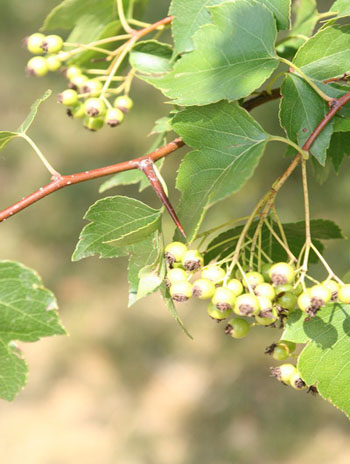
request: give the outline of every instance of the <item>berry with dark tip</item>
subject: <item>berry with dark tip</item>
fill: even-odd
[[[98,97],[101,93],[103,87],[102,82],[96,79],[89,79],[91,80],[86,80],[80,88],[80,92],[84,94],[88,94],[92,97]]]
[[[66,89],[58,95],[58,102],[63,104],[65,106],[74,106],[78,104],[79,103],[78,96],[77,92],[75,90],[71,89]]]
[[[237,297],[236,302],[234,307],[234,311],[237,315],[246,316],[252,316],[256,314],[261,310],[258,298],[254,295],[249,293],[245,293]]]
[[[82,75],[81,67],[80,69],[78,66],[72,65],[67,68],[65,72],[66,77],[70,80],[74,78],[75,76]]]
[[[338,298],[339,302],[346,304],[350,304],[350,284],[346,284],[342,286],[341,286],[338,293]]]
[[[312,286],[309,290],[313,305],[319,307],[319,308],[325,305],[329,302],[331,301],[332,295],[331,291],[326,287],[321,284],[319,285]]]
[[[289,383],[293,388],[298,390],[302,390],[307,388],[306,384],[302,379],[300,375],[299,371],[297,371],[291,375],[289,379]]]
[[[279,262],[271,266],[269,273],[270,279],[274,286],[277,286],[285,284],[292,283],[294,279],[295,275],[295,271],[293,267],[287,263],[283,262]]]
[[[202,300],[212,298],[214,295],[216,289],[214,284],[211,280],[202,278],[197,280],[193,283],[193,296],[197,297]]]
[[[289,350],[284,346],[280,344],[277,344],[274,348],[272,353],[272,357],[276,360],[279,361],[283,361],[289,357]]]
[[[267,283],[261,283],[255,287],[254,292],[258,297],[261,296],[263,296],[269,298],[271,301],[275,299],[276,296],[275,289],[271,284]]]
[[[85,113],[84,106],[80,101],[77,105],[67,108],[67,114],[68,116],[73,118],[74,119],[79,119],[85,117]]]
[[[42,45],[45,39],[45,35],[40,33],[34,33],[27,37],[26,37],[24,41],[28,51],[34,55],[43,54]]]
[[[283,364],[279,366],[274,368],[271,368],[271,372],[274,377],[275,377],[281,382],[285,384],[290,385],[290,379],[298,373],[297,369],[294,365],[290,364]]]
[[[121,124],[124,118],[124,113],[120,110],[116,108],[112,108],[108,109],[105,116],[105,123],[111,127],[116,127]]]
[[[104,115],[106,111],[106,105],[104,101],[102,99],[98,98],[90,98],[85,101],[84,106],[85,112],[87,116],[94,117],[99,117],[104,116]]]
[[[228,287],[231,291],[232,290],[236,297],[242,294],[244,290],[242,283],[237,279],[230,279],[227,283],[227,289]]]
[[[281,341],[277,344],[285,346],[288,350],[291,355],[296,349],[296,343],[290,341],[284,340],[279,340]]]
[[[57,53],[62,50],[63,44],[63,40],[60,36],[56,35],[50,35],[46,36],[42,43],[41,47],[45,54],[46,53]]]
[[[264,280],[263,275],[257,272],[253,271],[251,272],[246,273],[242,281],[243,285],[247,288],[249,283],[249,285],[253,290],[258,285],[264,283]]]
[[[207,266],[202,270],[201,275],[202,277],[210,280],[215,283],[218,283],[223,281],[225,277],[225,270],[219,266],[213,264],[208,266]]]
[[[338,297],[338,293],[340,288],[340,285],[334,280],[330,279],[322,282],[321,284],[330,290],[332,296],[331,299],[332,301],[336,301]]]
[[[119,109],[124,113],[126,113],[131,110],[133,106],[133,102],[131,98],[130,97],[126,95],[121,95],[123,96],[118,96],[114,101],[113,105],[114,107]]]
[[[229,320],[224,332],[234,338],[238,339],[243,338],[247,336],[250,330],[250,325],[245,319],[237,317]]]
[[[185,269],[189,271],[196,271],[200,269],[203,265],[204,261],[203,257],[199,251],[197,250],[188,250],[184,255],[182,259],[182,263]]]
[[[102,118],[94,117],[85,117],[84,120],[83,124],[85,128],[89,130],[94,132],[99,130],[103,127],[104,123],[104,121]],[[84,111],[85,113],[85,108]]]
[[[172,242],[165,247],[165,257],[169,265],[173,265],[175,263],[182,263],[182,260],[185,254],[188,250],[186,245],[181,242]]]
[[[81,88],[85,83],[88,79],[88,77],[82,74],[76,74],[78,75],[74,75],[70,80],[69,87],[74,89],[75,90],[80,90]]]
[[[310,294],[311,293],[307,290],[301,294],[298,298],[297,303],[300,310],[304,312],[307,312],[308,309],[312,307],[312,302]]]
[[[44,57],[36,56],[35,56],[28,61],[26,69],[27,73],[31,75],[41,77],[47,74],[49,70],[48,67],[46,59]]]
[[[217,309],[224,312],[228,310],[228,309],[232,309],[232,307],[234,304],[236,299],[235,295],[232,290],[226,287],[216,287],[214,295],[212,299],[212,303],[216,306]]]
[[[207,309],[208,315],[213,319],[219,321],[223,320],[230,316],[232,314],[232,310],[230,309],[229,309],[225,311],[221,311],[218,309],[216,307],[212,302],[210,302]]]
[[[192,284],[186,280],[182,280],[184,281],[176,281],[170,285],[170,294],[173,300],[177,302],[185,302],[192,297]]]
[[[259,299],[258,300],[260,308],[259,312],[255,315],[256,322],[261,325],[268,326],[274,324],[278,319],[278,314],[277,310],[273,305],[270,299],[266,297],[262,296],[257,298]]]
[[[269,273],[271,268],[273,264],[274,263],[265,263],[261,268],[261,274],[262,274],[265,281],[266,282],[270,282],[270,277]]]

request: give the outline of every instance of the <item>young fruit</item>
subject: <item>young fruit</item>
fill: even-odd
[[[281,382],[285,384],[290,384],[290,379],[298,373],[297,369],[294,365],[290,364],[283,364],[275,368],[271,368],[271,372],[273,376],[274,376]]]
[[[183,258],[185,254],[188,250],[186,245],[180,242],[172,242],[165,247],[165,257],[169,265],[173,265],[175,263],[181,263]]]
[[[212,302],[210,302],[207,309],[208,315],[213,319],[218,321],[223,320],[230,316],[232,314],[232,310],[230,309],[223,311],[218,310],[215,305],[214,306]]]
[[[103,127],[104,123],[104,121],[102,118],[92,117],[85,117],[83,123],[84,127],[89,130],[94,132],[99,130]],[[85,113],[85,109],[84,107],[84,111]]]
[[[300,375],[299,371],[297,371],[291,375],[289,379],[289,384],[294,388],[298,390],[302,390],[306,388],[307,387],[305,383],[300,376]]]
[[[43,53],[42,46],[43,43],[45,39],[45,35],[40,33],[34,33],[26,38],[25,41],[26,46],[29,52],[35,55],[41,54]]]
[[[104,101],[102,99],[98,98],[90,98],[85,101],[84,106],[86,115],[92,117],[99,117],[104,116],[104,115],[106,111],[106,105]]]
[[[269,273],[270,278],[274,286],[277,286],[285,284],[292,283],[294,279],[295,275],[295,271],[293,267],[287,263],[283,262],[279,262],[271,266]]]
[[[296,347],[296,343],[290,341],[284,340],[280,340],[280,343],[279,341],[278,345],[282,345],[286,347],[288,349],[289,353],[290,354],[291,354],[295,351]]]
[[[192,297],[192,284],[186,280],[181,280],[183,281],[177,281],[173,283],[170,287],[170,294],[173,300],[179,302],[184,302],[188,300],[188,299]]]
[[[294,310],[298,300],[296,295],[294,293],[290,292],[285,292],[278,298],[277,303],[281,308],[286,309],[290,311]]]
[[[274,287],[270,284],[266,283],[261,283],[255,287],[254,292],[258,297],[261,296],[263,296],[269,298],[271,301],[275,299],[276,295]]]
[[[247,288],[249,283],[249,285],[253,290],[258,285],[264,283],[264,279],[262,275],[262,274],[253,271],[251,272],[246,273],[242,281],[243,285]]]
[[[133,106],[133,102],[131,98],[129,96],[125,95],[121,96],[120,96],[115,99],[113,105],[114,107],[119,109],[120,110],[124,113],[126,113],[131,110]]]
[[[80,75],[82,75],[82,73],[81,69],[77,66],[72,65],[67,68],[65,72],[66,77],[70,80],[74,77]]]
[[[283,361],[289,357],[289,350],[284,346],[280,344],[277,344],[274,348],[272,353],[272,357],[276,360],[279,361]]]
[[[41,47],[45,54],[46,53],[55,53],[60,52],[63,46],[63,40],[60,36],[56,35],[47,35],[42,43]]]
[[[166,277],[167,281],[171,284],[175,283],[174,282],[187,280],[188,276],[188,275],[183,269],[179,268],[173,268],[168,271]]]
[[[245,293],[237,297],[236,302],[234,307],[234,311],[237,315],[248,316],[252,316],[256,314],[261,310],[258,298],[254,295],[249,293]]]
[[[85,117],[85,113],[84,106],[80,101],[77,105],[67,108],[67,114],[68,116],[73,118],[74,119],[79,119]]]
[[[228,310],[228,309],[232,309],[232,307],[234,304],[236,299],[235,295],[232,290],[226,287],[217,287],[215,290],[214,297],[213,295],[212,301],[213,305],[215,305],[217,309],[224,312]]]
[[[208,266],[207,266],[202,270],[201,275],[202,277],[210,280],[215,283],[217,283],[222,282],[225,277],[225,270],[219,266],[213,264]]]
[[[242,281],[243,280],[243,276],[241,270],[238,268],[235,273],[235,278]],[[250,271],[248,270],[250,269],[248,265],[243,265],[244,266],[241,266],[242,269],[245,273]]]
[[[312,300],[310,294],[310,293],[308,290],[304,292],[298,297],[297,303],[300,310],[304,312],[308,312],[309,308],[312,308]]]
[[[330,302],[332,295],[331,291],[326,287],[320,284],[321,285],[316,285],[311,287],[310,290],[310,295],[314,306],[322,307],[323,306]]]
[[[338,293],[338,298],[339,302],[346,304],[350,304],[350,284],[346,284],[342,286],[341,286]]]
[[[98,97],[100,94],[103,87],[103,86],[102,82],[96,79],[89,79],[91,80],[86,80],[80,89],[81,93],[85,94],[85,93],[90,95],[92,97]]]
[[[75,90],[79,90],[79,92],[81,88],[85,83],[88,79],[88,77],[82,74],[76,74],[78,75],[74,75],[70,80],[69,87],[74,89]]]
[[[340,286],[335,280],[330,279],[322,282],[322,283],[320,284],[329,289],[332,295],[332,296],[331,300],[334,301],[337,299]]]
[[[266,297],[262,296],[258,298],[260,308],[259,312],[255,315],[256,322],[261,325],[267,326],[272,324],[276,322],[278,319],[278,313],[276,308],[274,308],[272,303],[270,299]]]
[[[244,290],[242,283],[237,279],[230,279],[227,283],[227,289],[228,287],[231,291],[232,290],[236,297],[242,294]]]
[[[289,284],[285,284],[281,285],[274,287],[277,298],[278,297],[282,295],[286,292],[293,292],[293,285]]]
[[[111,127],[115,127],[121,124],[124,118],[124,113],[120,110],[116,108],[112,108],[108,109],[105,116],[105,123]]]
[[[245,319],[241,318],[233,318],[228,321],[228,324],[225,329],[225,333],[232,336],[234,338],[238,339],[243,338],[247,336],[250,330],[250,325]]]
[[[47,74],[48,72],[48,67],[45,57],[35,56],[28,61],[26,69],[28,74],[35,76],[41,77]]]
[[[215,286],[214,284],[211,280],[202,278],[197,280],[193,283],[193,295],[198,298],[204,300],[204,299],[208,299],[213,297],[215,292]]]
[[[261,270],[261,274],[262,274],[265,281],[266,282],[270,282],[270,277],[269,273],[271,268],[273,264],[274,263],[266,263],[262,266]]]
[[[78,96],[77,92],[75,90],[71,89],[66,89],[58,95],[58,102],[63,104],[65,106],[74,106],[78,104],[79,103]]]
[[[189,271],[196,271],[200,269],[203,265],[204,262],[203,257],[199,251],[197,250],[189,250],[187,251],[186,251],[182,259],[182,263],[185,269]]]

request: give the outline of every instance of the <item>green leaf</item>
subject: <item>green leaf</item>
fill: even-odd
[[[301,78],[293,74],[286,75],[286,77],[281,88],[282,98],[280,104],[280,118],[281,124],[290,139],[302,147],[329,109],[325,101]],[[331,121],[321,133],[311,147],[310,152],[324,167],[327,155],[327,149],[329,145],[333,131],[333,121]]]
[[[59,320],[57,310],[57,303],[53,294],[43,286],[41,279],[36,272],[19,263],[10,261],[0,261],[0,325],[1,329],[0,340],[0,397],[11,401],[25,384],[28,370],[27,365],[13,341],[33,342],[38,340],[42,337],[66,334]]]
[[[330,12],[336,12],[337,14],[337,18],[345,17],[350,15],[350,5],[348,0],[336,0],[332,6],[330,10]]]
[[[80,238],[71,260],[76,261],[96,254],[103,258],[126,256],[130,251],[129,246],[136,242],[146,238],[159,227],[161,211],[151,208],[147,205],[135,199],[122,196],[117,196],[113,197],[107,197],[98,201],[89,208],[84,218],[91,221],[81,232]]]
[[[171,46],[167,44],[161,43],[155,40],[149,40],[142,42],[138,42],[131,51],[129,57],[131,66],[137,71],[142,73],[149,74],[165,73],[171,71],[171,62],[170,62],[173,52]]]
[[[160,77],[141,76],[143,79],[161,89],[163,93],[177,104],[186,106],[195,105],[206,105],[224,99],[231,101],[248,96],[264,82],[278,66],[278,62],[274,49],[274,44],[276,37],[276,25],[273,15],[265,6],[245,0],[236,0],[234,3],[229,2],[210,8],[213,23],[201,27],[194,36],[195,50],[182,56],[176,63],[172,72]]]
[[[308,343],[298,358],[298,368],[303,379],[307,385],[316,385],[320,395],[342,411],[350,418],[349,384],[350,380],[350,306],[336,303],[328,305],[320,310],[315,317],[306,321],[303,313],[297,311],[288,318],[286,330],[283,335],[283,339],[300,343]]]
[[[215,259],[221,260],[230,254],[234,251],[240,235],[244,226],[239,226],[221,233],[208,244],[205,259],[206,264]],[[316,220],[311,220],[310,224],[311,232],[315,246],[322,252],[324,248],[320,240],[337,239],[345,239],[341,230],[333,221],[318,219]],[[285,235],[290,249],[295,256],[298,256],[305,242],[305,221],[283,224]],[[287,254],[283,248],[271,234],[268,228],[264,225],[262,228],[262,235],[261,244],[262,248],[274,262],[286,261],[288,258]],[[248,237],[252,237],[259,221],[255,221],[249,230]],[[310,262],[315,263],[319,260],[313,252],[310,255]],[[280,236],[278,225],[273,222],[272,226],[276,234]],[[250,249],[248,245],[246,249],[246,258],[250,259]]]
[[[268,136],[258,123],[243,109],[237,103],[231,104],[223,102],[209,106],[189,108],[177,114],[174,118],[172,125],[174,129],[183,139],[187,145],[198,149],[186,155],[180,167],[177,179],[177,187],[182,193],[178,211],[179,218],[186,231],[188,242],[192,241],[196,234],[207,209],[218,201],[238,191],[252,175],[264,151]]]
[[[164,281],[160,287],[160,291],[167,308],[172,316],[177,322],[180,326],[186,335],[191,339],[193,339],[192,335],[190,334],[184,325],[180,317],[179,316],[174,303],[170,295],[169,290],[166,286]]]
[[[4,148],[7,144],[9,142],[14,138],[18,137],[20,135],[16,132],[6,131],[0,131],[0,150]]]
[[[302,69],[302,71],[310,77],[322,81],[334,77],[340,76],[350,71],[350,25],[344,26],[333,26],[322,29],[300,47],[293,61],[295,65]]]
[[[290,25],[290,18],[291,0],[260,0],[267,8],[271,10],[275,17],[277,22],[278,29],[289,29]]]
[[[46,90],[46,92],[31,105],[31,108],[29,113],[27,117],[23,123],[22,123],[18,129],[18,132],[22,133],[26,133],[29,128],[33,122],[38,110],[39,106],[46,100],[51,96],[52,92],[51,90]]]
[[[350,132],[335,132],[332,137],[328,150],[327,154],[330,158],[333,164],[335,171],[338,173],[345,156],[350,156]]]

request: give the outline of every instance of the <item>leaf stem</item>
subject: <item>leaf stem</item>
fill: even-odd
[[[61,174],[56,171],[43,154],[35,143],[28,135],[24,133],[22,133],[18,134],[31,146],[39,158],[42,162],[53,178],[62,178]]]
[[[123,1],[121,0],[116,0],[117,4],[117,8],[120,21],[122,26],[125,31],[126,32],[130,34],[134,34],[135,30],[132,28],[130,26],[125,16],[123,4]]]

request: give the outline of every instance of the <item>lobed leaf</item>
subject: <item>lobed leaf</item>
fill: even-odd
[[[17,131],[20,133],[26,133],[28,129],[29,129],[34,120],[40,105],[51,96],[52,92],[50,89],[46,90],[44,94],[34,102],[31,106],[30,112],[25,120],[19,127]]]
[[[20,135],[16,132],[6,131],[0,131],[0,150],[4,148],[11,140],[19,136]]]

